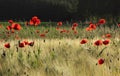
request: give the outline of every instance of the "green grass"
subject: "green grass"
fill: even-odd
[[[85,28],[89,25],[87,24],[81,23],[80,22],[78,27],[77,28],[78,34],[74,34],[72,30],[71,29],[71,23],[66,24],[66,22],[61,28],[65,29],[70,30],[70,33],[66,34],[67,33],[60,33],[60,32],[56,30],[56,23],[46,22],[48,23],[43,23],[37,27],[28,27],[24,26],[24,22],[19,22],[22,26],[22,30],[18,31],[19,32],[15,31],[15,33],[11,33],[9,38],[7,37],[5,33],[6,29],[5,29],[8,24],[7,22],[2,22],[0,23],[4,26],[0,29],[0,34],[1,34],[0,38],[1,42],[0,49],[0,76],[119,76],[120,74],[120,59],[119,61],[120,53],[120,48],[119,50],[120,42],[120,28],[116,27],[118,26],[111,26],[116,24],[109,25],[109,24],[102,25],[95,30],[90,32],[86,31]],[[102,36],[106,34],[109,33],[112,35],[111,39],[110,44],[106,46],[104,45],[97,47],[93,45],[95,41],[99,39],[103,39]],[[35,43],[33,47],[27,45],[23,48],[19,48],[18,43],[20,41],[24,41],[22,40],[34,41]],[[105,59],[105,63],[101,65],[96,65],[97,62],[99,58],[103,58]],[[88,43],[84,45],[81,45],[80,42],[83,38],[87,38],[88,39]],[[46,35],[46,37],[40,37],[40,34],[44,32],[45,30],[49,30],[49,31]],[[9,42],[11,45],[10,49],[4,48],[4,44]],[[15,39],[15,35],[19,35],[20,39],[19,40]],[[103,53],[99,56],[97,55],[104,49]],[[38,33],[34,32],[37,30],[41,31]],[[112,27],[107,27],[110,26]]]

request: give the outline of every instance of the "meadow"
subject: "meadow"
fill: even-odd
[[[116,22],[114,23],[110,21],[103,19],[98,19],[94,20],[94,19],[84,21],[83,23],[82,21],[76,22],[43,22],[39,21],[39,19],[35,17],[34,17],[29,21],[31,22],[22,21],[24,22],[17,22],[10,20],[7,22],[0,22],[0,76],[120,76],[120,47],[119,49],[120,43],[120,27],[119,23]]]

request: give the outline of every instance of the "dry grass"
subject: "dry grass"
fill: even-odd
[[[120,40],[118,39],[113,39],[109,45],[107,46],[101,45],[103,46],[98,47],[94,46],[93,43],[96,38],[92,40],[89,40],[89,43],[84,45],[81,45],[80,42],[81,39],[73,39],[75,40],[69,39],[38,39],[34,40],[35,42],[35,44],[33,47],[27,46],[24,48],[18,48],[18,52],[16,48],[17,47],[18,47],[17,43],[19,42],[17,41],[10,41],[11,47],[10,49],[7,49],[3,47],[3,46],[5,42],[2,42],[0,46],[1,48],[0,55],[1,53],[0,62],[0,76],[119,76],[120,74],[120,68],[119,62],[120,64],[119,58],[120,56],[119,51],[120,53],[119,44]],[[103,58],[105,59],[105,63],[102,65],[96,65],[97,61],[99,58]],[[104,48],[107,47],[99,57],[97,57],[97,56],[102,49]],[[33,41],[33,40],[27,39],[29,40],[27,41]],[[3,53],[5,53],[5,57],[4,55]]]

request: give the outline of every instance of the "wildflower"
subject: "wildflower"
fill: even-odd
[[[102,45],[102,40],[98,40],[94,42],[94,45],[98,46]]]
[[[60,21],[61,22],[57,22],[58,27],[59,26],[62,26],[62,22]]]
[[[86,39],[82,39],[80,42],[80,44],[85,44],[89,41]]]
[[[10,43],[6,43],[4,46],[4,47],[9,48],[10,48]]]
[[[11,26],[7,26],[6,28],[7,30],[11,30]]]
[[[73,23],[72,25],[73,27],[77,27],[78,25],[78,23]]]
[[[104,63],[104,58],[103,60],[102,58],[98,60],[98,64],[101,65]]]
[[[95,30],[96,29],[96,25],[94,24],[90,24],[89,27],[90,28]]]
[[[105,24],[106,22],[106,20],[104,19],[100,19],[98,23],[101,24]]]
[[[8,21],[11,25],[13,22],[13,20],[8,20]]]
[[[22,43],[19,43],[19,47],[21,48],[25,47],[25,46],[24,42],[20,42]]]
[[[33,17],[32,18],[29,23],[31,25],[35,25],[36,26],[40,24],[41,23],[40,19],[37,18],[39,17],[35,16]]]
[[[110,41],[111,40],[107,39],[103,41],[103,43],[104,45],[108,45]]]

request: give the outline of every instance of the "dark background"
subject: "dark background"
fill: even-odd
[[[83,19],[90,16],[101,16],[99,17],[108,16],[119,16],[120,14],[120,0],[0,0],[0,20],[7,20],[11,19],[20,20],[29,20],[32,16],[36,15],[37,16],[43,21],[47,21],[51,20],[51,21],[68,20],[74,19],[76,20]]]

